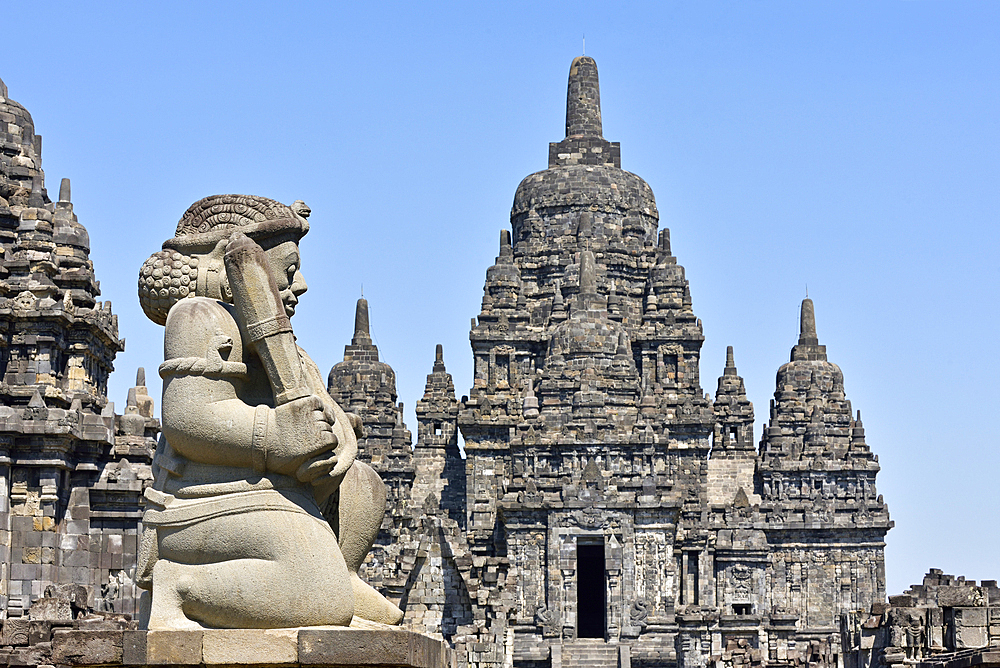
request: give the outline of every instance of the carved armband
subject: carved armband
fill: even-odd
[[[247,375],[247,368],[245,364],[238,362],[218,361],[214,362],[204,358],[189,357],[185,358],[174,358],[166,361],[159,366],[159,376],[164,379],[173,376],[191,375],[196,376],[227,377],[239,377]]]
[[[173,376],[189,375],[219,377],[239,377],[247,375],[247,365],[241,362],[231,361],[227,359],[233,347],[233,339],[225,334],[217,334],[210,340],[205,358],[193,357],[173,358],[166,361],[159,366],[159,375],[164,379]]]

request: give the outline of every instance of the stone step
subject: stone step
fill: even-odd
[[[619,645],[607,645],[604,641],[586,639],[564,644],[562,648],[562,668],[617,668],[619,663]]]

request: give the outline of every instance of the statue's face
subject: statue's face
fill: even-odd
[[[307,285],[300,270],[300,258],[298,245],[293,241],[288,241],[267,249],[265,253],[269,261],[286,314],[289,318],[294,314],[299,296],[307,290]]]

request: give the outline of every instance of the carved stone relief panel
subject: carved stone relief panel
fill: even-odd
[[[673,573],[667,568],[673,561],[673,545],[665,530],[660,529],[646,530],[636,529],[635,534],[635,572],[634,595],[645,602],[649,615],[656,617],[663,615],[665,611],[672,608],[675,594],[675,584],[673,580]]]

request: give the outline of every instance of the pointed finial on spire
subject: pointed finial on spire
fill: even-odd
[[[671,255],[671,250],[670,231],[667,227],[659,231],[659,248],[664,251],[667,255]]]
[[[582,56],[575,59],[571,66],[568,83],[566,127],[566,136],[591,136],[602,137],[602,127],[598,73],[596,63],[593,58]]]
[[[146,385],[145,378],[145,372],[144,367],[138,367],[136,376],[136,380],[135,385],[138,387],[142,387]]]
[[[446,369],[443,360],[443,348],[442,344],[437,344],[436,347],[435,360],[433,368],[433,372],[442,372],[446,371]]]
[[[500,241],[499,258],[512,258],[513,256],[511,238],[511,234],[509,230],[503,229],[500,233]]]
[[[580,294],[597,294],[597,287],[595,259],[592,251],[588,250],[581,251],[580,270]]]
[[[8,94],[8,88],[1,78],[0,80],[0,97],[7,98]]]
[[[807,297],[803,301],[801,307],[799,345],[818,345],[818,340],[816,330],[815,314],[813,301]]]
[[[561,285],[559,279],[555,279],[554,284],[553,311],[565,309],[565,305],[564,298],[561,289]]]
[[[618,339],[618,346],[616,351],[616,355],[625,356],[627,357],[631,352],[628,337],[625,331],[620,331]]]
[[[371,343],[370,332],[368,304],[367,300],[362,297],[358,301],[356,307],[355,326],[355,330],[352,342],[353,345],[362,345]]]
[[[726,361],[723,376],[736,376],[738,374],[734,359],[734,350],[733,346],[727,346]]]
[[[59,195],[59,202],[64,202],[68,203],[71,202],[71,195],[70,178],[63,178],[61,181]]]

